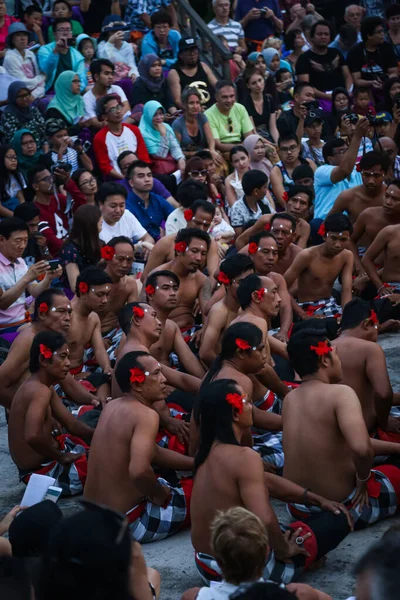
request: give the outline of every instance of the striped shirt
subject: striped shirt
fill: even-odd
[[[237,47],[240,39],[244,39],[244,31],[242,25],[238,22],[230,19],[228,23],[224,25],[218,23],[216,19],[214,19],[208,23],[208,26],[216,36],[220,35],[224,36],[228,43],[231,50]]]

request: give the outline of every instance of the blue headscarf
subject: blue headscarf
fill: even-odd
[[[25,107],[27,108],[22,108],[17,105],[17,96],[20,91],[24,89],[30,92],[30,91],[26,83],[21,81],[14,81],[9,85],[8,92],[8,103],[4,112],[13,114],[18,120],[21,124],[29,121],[32,117],[31,110],[31,106]],[[33,97],[32,100],[33,103]]]
[[[157,155],[160,147],[161,138],[161,134],[158,130],[154,128],[152,121],[157,110],[161,109],[165,115],[165,110],[161,104],[158,101],[152,100],[147,102],[144,106],[143,112],[139,127],[150,155]],[[171,129],[170,126],[164,123],[165,130]]]

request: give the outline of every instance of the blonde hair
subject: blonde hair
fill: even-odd
[[[268,538],[266,528],[257,516],[242,507],[236,507],[223,512],[218,512],[211,525],[211,539],[214,555],[226,581],[236,585],[245,582],[255,581],[262,576],[267,558],[268,548]]]
[[[273,37],[269,37],[264,40],[264,41],[262,45],[262,50],[266,49],[267,48],[275,48],[280,54],[282,46],[282,41],[278,38]]]

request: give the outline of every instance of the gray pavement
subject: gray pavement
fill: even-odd
[[[344,600],[352,594],[354,582],[352,568],[356,561],[374,541],[378,539],[391,525],[400,524],[400,515],[378,524],[366,530],[349,535],[336,550],[330,553],[325,566],[319,570],[308,573],[302,581],[328,593],[336,600]],[[178,600],[183,592],[190,587],[202,585],[195,567],[193,551],[188,530],[164,541],[143,546],[144,553],[149,566],[160,570],[162,581],[161,600]],[[17,471],[9,456],[7,438],[7,428],[4,416],[4,411],[0,409],[0,515],[4,514],[21,500],[25,486],[18,482]],[[387,334],[379,340],[386,353],[392,384],[395,391],[400,392],[400,372],[398,368],[400,341],[400,335]],[[66,516],[79,509],[75,498],[58,502]],[[274,507],[280,520],[288,522],[288,517],[282,502],[274,501]]]

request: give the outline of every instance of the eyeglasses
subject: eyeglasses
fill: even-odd
[[[70,28],[60,28],[56,30],[56,33],[71,34],[72,34],[72,29]]]
[[[33,138],[32,140],[29,140],[22,142],[21,143],[22,146],[32,145],[36,144],[36,142]]]
[[[229,133],[233,133],[234,129],[233,127],[232,120],[229,116],[227,120],[228,125],[228,129]]]
[[[111,108],[106,111],[105,110],[105,114],[116,114],[117,112],[121,112],[123,108],[123,106],[122,104],[118,104],[118,105]]]
[[[201,176],[206,177],[208,173],[209,172],[205,169],[201,170],[193,170],[189,172],[189,175],[193,177],[199,177]]]
[[[294,153],[297,149],[298,151],[298,146],[296,145],[292,145],[294,146],[287,147],[283,147],[279,148],[279,151],[286,154],[290,153]]]
[[[36,181],[38,182],[35,183],[45,182],[48,183],[52,183],[53,181],[53,177],[54,176],[50,175]]]
[[[96,179],[93,177],[90,178],[90,179],[83,181],[82,181],[80,185],[81,187],[85,185],[91,185],[96,182]]]
[[[5,155],[5,158],[11,161],[16,161],[18,160],[16,155]]]

